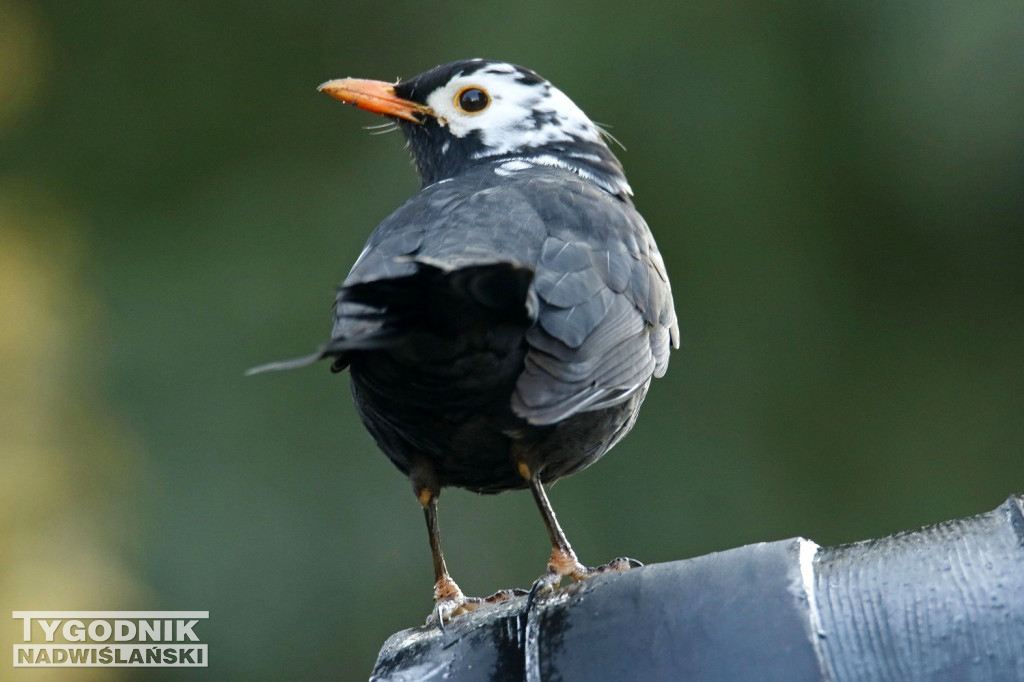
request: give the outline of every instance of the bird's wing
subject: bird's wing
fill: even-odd
[[[362,253],[353,266],[336,299],[334,329],[332,335],[334,342],[374,334],[381,320],[367,313],[365,305],[354,301],[345,293],[353,287],[364,283],[411,276],[425,264],[448,272],[496,263],[506,263],[532,270],[545,235],[545,224],[523,193],[511,188],[489,171],[469,173],[454,180],[429,187],[413,197],[382,222],[370,237]]]
[[[515,413],[535,424],[553,424],[579,412],[598,410],[623,402],[655,376],[662,376],[667,368],[670,346],[678,347],[678,331],[667,273],[648,227],[633,207],[585,184],[568,187],[564,186],[549,193],[536,186],[533,194],[549,229],[535,264],[535,292],[539,302],[537,323],[525,333],[530,349],[511,404]]]
[[[506,261],[535,271],[530,301],[523,301],[536,321],[527,329],[525,367],[511,400],[514,413],[534,424],[555,423],[575,413],[605,408],[626,400],[651,378],[665,373],[670,346],[678,346],[678,333],[667,274],[649,229],[632,205],[561,169],[537,169],[529,174],[504,178],[484,169],[425,189],[387,218],[375,231],[339,293],[332,344],[350,345],[352,338],[376,334],[380,322],[354,302],[345,300],[345,288],[362,282],[410,276],[423,262],[448,270]]]

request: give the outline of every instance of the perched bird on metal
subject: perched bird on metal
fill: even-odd
[[[355,405],[363,422],[387,457],[408,477],[425,512],[435,576],[433,620],[442,623],[453,615],[511,596],[509,590],[485,599],[465,597],[447,571],[440,544],[436,506],[442,488],[454,486],[485,494],[530,487],[549,532],[552,551],[546,571],[533,586],[536,591],[554,588],[565,576],[579,581],[596,572],[628,568],[640,563],[623,557],[596,569],[583,567],[559,525],[543,485],[581,470],[599,459],[632,428],[651,381],[667,370],[670,347],[678,347],[678,330],[667,272],[651,232],[631,201],[632,191],[601,130],[566,95],[532,71],[507,63],[477,59],[448,63],[397,83],[352,79],[326,81],[319,90],[362,109],[390,117],[404,133],[424,187],[376,228],[337,295],[332,339],[313,355],[251,370],[287,369],[331,357],[333,372],[349,369]]]

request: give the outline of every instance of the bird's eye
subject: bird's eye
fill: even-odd
[[[490,104],[490,98],[485,91],[477,87],[467,87],[460,91],[455,99],[456,106],[461,110],[468,113],[476,113],[485,109]]]

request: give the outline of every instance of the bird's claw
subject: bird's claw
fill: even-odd
[[[635,559],[627,557],[619,557],[603,565],[587,569],[589,575],[617,571],[624,571],[629,569],[642,567],[643,563]]]
[[[623,571],[644,566],[641,562],[635,559],[626,557],[619,557],[603,565],[594,567],[586,567],[580,563],[571,549],[567,551],[554,549],[546,571],[535,581],[529,593],[527,603],[527,612],[531,608],[539,595],[553,592],[561,583],[566,576],[575,582],[580,582],[592,576],[604,573]]]
[[[498,591],[488,597],[484,598],[484,603],[491,604],[500,603],[511,599],[515,597],[525,596],[529,594],[529,591],[521,588],[511,588]]]
[[[534,582],[528,595],[526,606],[526,613],[530,612],[539,595],[551,593],[561,583],[563,576],[557,574],[549,571],[542,575]]]
[[[468,598],[464,597],[458,598],[449,598],[437,601],[426,621],[427,626],[436,624],[443,632],[446,623],[456,616],[469,611],[477,607],[473,602],[475,598]]]
[[[528,591],[517,588],[500,590],[485,598],[473,597],[466,597],[452,580],[446,589],[439,591],[435,585],[435,606],[426,621],[427,625],[437,624],[440,629],[444,631],[444,625],[455,617],[475,610],[485,605],[501,603],[515,597],[528,595]],[[454,585],[454,590],[450,589]]]

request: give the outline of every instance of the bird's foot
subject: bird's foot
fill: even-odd
[[[443,631],[445,623],[457,616],[475,610],[485,605],[501,603],[514,597],[527,595],[528,591],[516,588],[501,590],[485,598],[473,597],[466,597],[456,583],[449,577],[444,577],[435,584],[434,593],[435,606],[426,621],[427,625],[437,624]]]
[[[619,557],[603,565],[595,567],[587,567],[581,564],[571,548],[566,550],[554,548],[548,564],[547,571],[535,581],[530,591],[527,606],[528,611],[539,595],[553,592],[567,576],[576,583],[598,574],[616,571],[623,571],[643,566],[640,561],[626,557]]]

